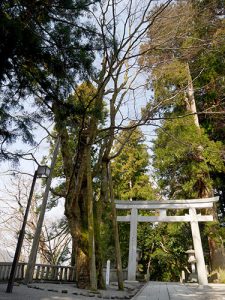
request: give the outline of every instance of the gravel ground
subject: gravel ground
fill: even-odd
[[[108,286],[107,290],[99,290],[98,292],[94,293],[90,291],[82,289],[78,289],[74,284],[65,284],[43,283],[33,283],[28,286],[21,284],[15,285],[11,294],[5,292],[6,290],[7,284],[0,284],[0,300],[56,300],[58,299],[63,300],[88,300],[93,299],[115,299],[119,300],[132,299],[135,294],[139,291],[143,284],[137,283],[125,283],[125,290],[120,292],[117,288],[117,284],[112,284]]]

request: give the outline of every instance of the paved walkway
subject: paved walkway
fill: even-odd
[[[207,286],[201,286],[197,284],[184,284],[176,283],[154,282],[150,282],[144,286],[141,290],[132,300],[225,300],[225,284],[210,284]]]
[[[90,294],[88,291],[76,289],[73,284],[64,285],[66,284],[34,284],[32,288],[22,285],[14,287],[12,295],[5,293],[6,288],[6,284],[0,284],[0,300],[78,300],[119,299],[123,300],[127,299],[138,300],[225,300],[225,284],[210,284],[207,286],[200,286],[196,284],[164,283],[166,282],[150,282],[140,289],[140,291],[135,296],[131,294],[136,290],[137,286],[135,288],[132,293],[131,286],[129,286],[129,290],[122,292],[118,291],[115,285],[110,286],[107,291],[101,291],[97,294]]]

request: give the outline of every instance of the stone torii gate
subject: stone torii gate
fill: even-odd
[[[128,263],[128,281],[136,281],[136,270],[137,264],[136,260],[137,244],[137,226],[138,222],[190,222],[197,267],[198,280],[199,284],[206,285],[208,284],[207,274],[205,264],[198,222],[204,222],[213,221],[213,215],[200,214],[202,213],[197,214],[196,209],[212,208],[214,203],[218,201],[220,197],[214,197],[210,198],[181,200],[148,201],[125,201],[115,200],[116,208],[120,210],[131,210],[131,214],[126,216],[117,216],[117,221],[122,222],[130,222],[129,256]],[[167,210],[175,210],[189,210],[189,214],[174,216],[167,215]],[[138,215],[138,210],[148,210],[155,213],[155,216],[146,216]]]

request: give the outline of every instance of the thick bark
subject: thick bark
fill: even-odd
[[[69,227],[73,242],[73,255],[75,255],[73,259],[76,263],[76,271],[75,277],[79,287],[80,286],[85,287],[89,285],[88,262],[88,243],[87,238],[83,233],[83,228],[81,214],[81,209],[79,200],[82,195],[82,187],[86,164],[85,165],[86,157],[85,152],[86,136],[81,136],[79,142],[79,152],[77,153],[76,162],[78,162],[74,164],[74,160],[73,153],[71,147],[69,143],[70,138],[67,130],[66,125],[60,118],[58,114],[61,108],[57,107],[52,107],[55,115],[56,129],[58,131],[61,141],[61,151],[63,162],[64,172],[66,179],[66,186],[65,209],[65,214],[67,218]]]
[[[94,209],[94,221],[95,231],[95,235],[96,249],[95,247],[96,253],[96,264],[97,280],[97,284],[99,289],[105,289],[106,287],[104,278],[103,273],[103,261],[102,256],[101,237],[100,225],[102,222],[102,205],[103,203],[101,199],[100,200],[95,202]]]
[[[110,162],[108,165],[108,179],[110,195],[112,212],[112,222],[114,235],[115,245],[116,265],[117,269],[118,285],[119,290],[123,290],[124,289],[123,278],[122,265],[120,248],[119,237],[118,227],[117,220],[116,208],[114,198],[113,184],[112,182],[111,169]]]
[[[94,224],[93,209],[93,195],[92,180],[91,159],[91,147],[88,143],[86,147],[87,155],[86,153],[87,167],[87,191],[88,221],[88,240],[89,244],[88,248],[89,260],[90,280],[90,286],[91,290],[97,290],[97,282],[96,269],[95,248]]]
[[[98,201],[95,201],[94,212],[95,227],[96,249],[96,266],[97,270],[98,286],[101,289],[105,289],[106,285],[105,280],[103,274],[103,258],[101,236],[101,226],[103,217],[103,213],[105,210],[109,199],[108,190],[107,170],[107,166],[106,162],[102,161],[101,162],[101,182],[100,193],[100,197]]]

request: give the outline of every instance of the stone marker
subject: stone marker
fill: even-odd
[[[106,286],[108,286],[110,282],[110,260],[107,260],[106,273]]]

